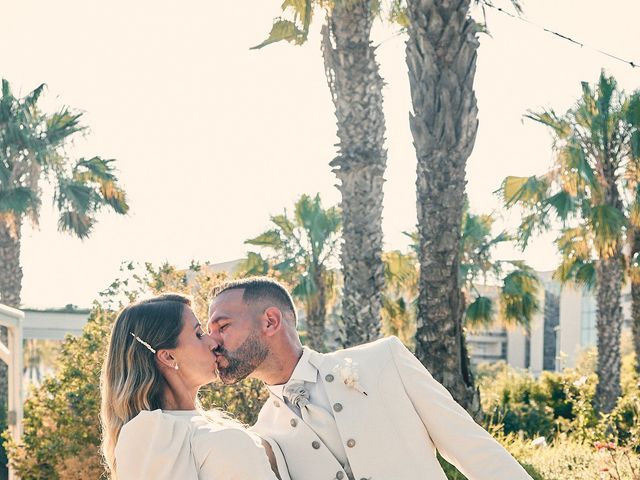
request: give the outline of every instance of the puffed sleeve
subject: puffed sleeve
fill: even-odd
[[[143,411],[122,427],[115,450],[117,476],[119,480],[138,480],[142,479],[165,480],[196,480],[198,475],[191,449],[191,427],[189,423],[170,415],[165,414],[160,410]]]
[[[224,428],[214,432],[204,427],[200,427],[193,440],[193,446],[196,463],[199,467],[199,478],[203,480],[278,480],[271,468],[268,458],[259,438],[245,430],[237,428]]]

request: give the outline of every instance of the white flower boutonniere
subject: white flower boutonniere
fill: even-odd
[[[359,375],[357,369],[357,364],[350,358],[345,358],[343,362],[333,368],[334,373],[339,376],[347,387],[352,388],[366,396],[368,396],[359,382]]]

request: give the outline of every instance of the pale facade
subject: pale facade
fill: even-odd
[[[565,368],[575,367],[582,352],[591,347],[596,346],[597,339],[596,320],[597,310],[595,291],[591,291],[575,286],[560,286],[558,282],[552,280],[552,272],[537,272],[545,287],[539,298],[542,309],[532,320],[529,341],[525,329],[521,327],[503,327],[498,325],[487,331],[475,332],[467,336],[472,363],[503,361],[516,368],[529,368],[534,375],[540,374],[544,369],[559,371]],[[622,303],[624,323],[623,329],[630,328],[631,318],[631,304],[629,286],[622,291]],[[553,321],[553,315],[549,315],[549,298],[557,298],[557,310],[555,323],[549,326],[545,335],[545,317],[547,322]],[[554,352],[545,369],[545,353]],[[497,288],[492,288],[491,296],[497,297]]]

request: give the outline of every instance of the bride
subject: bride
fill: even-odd
[[[127,306],[119,315],[114,324],[102,373],[101,385],[102,395],[101,416],[103,435],[102,451],[113,480],[165,479],[289,480],[285,466],[278,472],[277,465],[286,465],[277,444],[258,437],[218,411],[204,413],[197,398],[199,388],[217,379],[217,367],[213,351],[217,344],[202,329],[190,306],[190,299],[176,294],[165,294]]]

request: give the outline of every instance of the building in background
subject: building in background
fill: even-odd
[[[552,278],[552,272],[537,272],[545,289],[540,294],[541,311],[534,316],[529,331],[521,327],[507,327],[496,325],[486,330],[470,333],[467,337],[472,364],[503,361],[516,368],[530,369],[533,374],[538,375],[544,370],[559,371],[565,368],[575,368],[581,354],[586,350],[596,346],[597,338],[596,322],[597,310],[595,292],[571,285],[562,286]],[[628,286],[622,291],[623,330],[630,329],[631,323],[631,298]],[[495,299],[498,294],[498,288],[494,287],[489,292]]]

